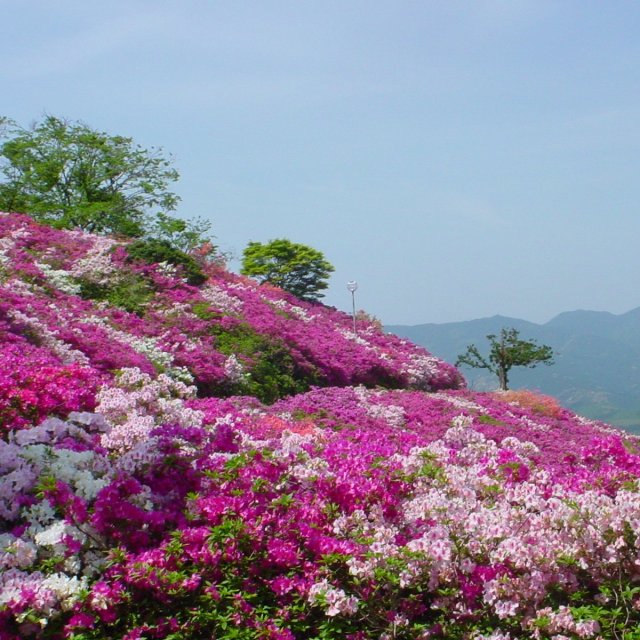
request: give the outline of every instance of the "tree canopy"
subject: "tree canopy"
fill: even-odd
[[[321,252],[306,245],[294,243],[287,239],[274,239],[265,244],[258,242],[250,242],[243,252],[243,259],[241,273],[255,278],[262,282],[269,282],[289,292],[303,300],[315,301],[324,296],[321,292],[328,287],[327,279],[334,270],[333,266],[326,260]]]
[[[487,335],[490,345],[490,349],[488,359],[482,356],[474,344],[468,346],[466,352],[458,357],[456,361],[456,366],[465,365],[474,368],[484,368],[497,375],[501,390],[508,390],[508,374],[512,367],[524,367],[533,368],[541,363],[548,365],[553,364],[553,351],[551,347],[546,345],[538,346],[534,340],[519,340],[519,332],[513,328],[503,328],[499,337],[494,334]]]
[[[174,210],[180,198],[168,188],[180,177],[169,159],[164,158],[160,149],[144,149],[127,137],[110,135],[93,129],[83,123],[47,116],[27,129],[6,118],[0,119],[0,138],[5,140],[0,147],[0,171],[5,178],[0,184],[0,210],[27,213],[39,221],[62,228],[77,228],[97,233],[118,233],[135,237],[144,235],[154,215]]]

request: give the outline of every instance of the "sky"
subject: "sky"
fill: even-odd
[[[180,217],[209,219],[218,246],[230,256],[229,267],[237,272],[245,245],[283,237],[319,249],[335,267],[324,302],[347,311],[352,307],[347,281],[358,281],[355,304],[388,325],[462,321],[499,314],[543,323],[565,310],[586,309],[621,313],[640,306],[638,279],[640,263],[640,3],[634,1],[550,0],[389,0],[255,0],[109,0],[0,0],[0,113],[25,127],[48,114],[83,122],[114,135],[129,136],[145,148],[160,147],[179,171]]]

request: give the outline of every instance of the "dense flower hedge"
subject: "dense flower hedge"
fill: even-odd
[[[190,287],[167,269],[128,263],[125,249],[113,240],[45,229],[20,216],[0,216],[0,427],[0,639],[34,638],[113,639],[348,639],[439,638],[490,640],[640,637],[640,441],[635,437],[573,415],[546,398],[529,393],[474,393],[460,388],[458,372],[421,350],[367,326],[356,336],[349,332],[349,318],[210,267],[210,279],[200,287]],[[256,391],[257,378],[268,403],[235,393]],[[326,386],[279,398],[284,390],[304,389],[314,381]]]

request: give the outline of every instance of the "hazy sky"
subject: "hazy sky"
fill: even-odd
[[[101,131],[130,136],[145,147],[158,146],[174,157],[179,172],[180,215],[210,218],[219,246],[239,257],[248,242],[283,237],[319,248],[336,268],[325,302],[349,311],[351,303],[346,281],[357,279],[356,304],[388,324],[457,321],[500,313],[540,322],[568,309],[593,309],[619,313],[640,306],[638,275],[640,264],[640,2],[576,0],[360,1],[193,1],[0,0],[0,112],[26,126],[46,113],[84,122]]]

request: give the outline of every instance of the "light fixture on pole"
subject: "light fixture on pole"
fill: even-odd
[[[357,333],[356,328],[356,321],[355,298],[355,292],[358,288],[358,283],[354,280],[347,282],[347,289],[351,292],[352,298],[353,322],[353,331],[355,335]]]

